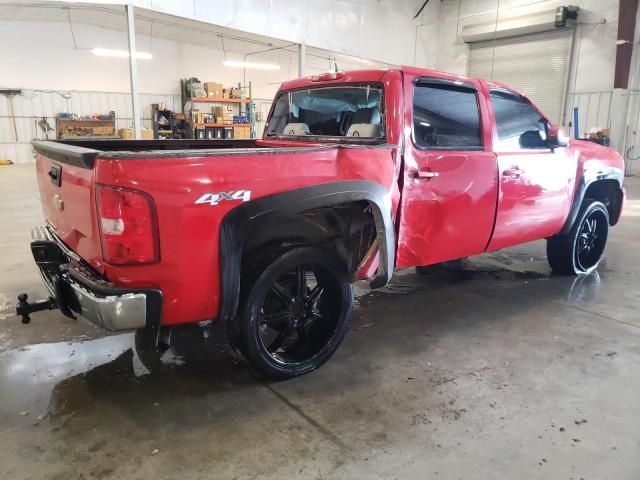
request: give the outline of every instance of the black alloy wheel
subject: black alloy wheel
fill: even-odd
[[[579,233],[576,239],[577,243],[575,250],[575,262],[577,267],[582,271],[587,272],[597,265],[601,258],[605,248],[608,232],[608,217],[599,209],[594,209],[584,218],[580,228]]]
[[[346,334],[353,304],[353,294],[346,270],[337,257],[332,253],[316,247],[296,247],[277,258],[262,272],[254,283],[249,286],[240,326],[241,332],[240,349],[251,366],[271,376],[289,378],[312,371],[331,357]]]
[[[554,272],[571,275],[588,274],[595,270],[603,256],[607,242],[609,226],[609,215],[604,203],[590,199],[585,199],[575,222],[567,235],[558,235],[551,237],[547,240],[547,257],[550,265]]]

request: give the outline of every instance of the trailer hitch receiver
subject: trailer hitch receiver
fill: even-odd
[[[34,302],[28,302],[28,296],[25,292],[18,296],[18,303],[16,310],[17,315],[21,317],[21,321],[23,324],[27,324],[31,322],[30,314],[33,313],[45,310],[52,310],[57,308],[56,301],[52,296],[45,300],[41,300]]]

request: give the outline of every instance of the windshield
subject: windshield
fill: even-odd
[[[384,138],[384,129],[382,105],[382,85],[365,84],[329,87],[316,87],[282,93],[276,100],[268,127],[267,135],[353,137],[363,137],[369,139]]]

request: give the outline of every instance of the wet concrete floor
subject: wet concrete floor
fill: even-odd
[[[426,275],[401,270],[388,288],[371,293],[359,290],[352,329],[337,355],[317,372],[288,382],[266,382],[256,378],[216,349],[215,329],[208,325],[180,330],[159,371],[149,372],[134,354],[132,334],[107,335],[83,322],[71,320],[54,311],[35,315],[31,324],[24,327],[12,313],[16,295],[27,290],[33,298],[46,295],[28,251],[29,228],[42,222],[32,166],[0,167],[0,190],[5,200],[0,219],[0,479],[138,479],[349,478],[640,479],[640,255],[640,181],[628,179],[629,198],[622,224],[612,230],[608,251],[598,273],[578,279],[551,275],[541,242],[432,267]]]

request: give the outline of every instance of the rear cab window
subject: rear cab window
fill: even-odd
[[[344,84],[333,86],[319,86],[284,92],[279,95],[274,104],[266,131],[268,137],[281,137],[301,139],[334,138],[334,139],[379,141],[385,138],[383,90],[382,83],[363,83],[361,84]]]
[[[459,85],[454,82],[439,82],[426,79],[417,81],[414,86],[413,107],[413,140],[416,147],[425,150],[483,150],[481,121],[477,93],[474,87],[463,85]]]
[[[494,146],[494,150],[505,152],[524,150],[541,149],[547,148],[547,122],[533,106],[522,96],[506,90],[491,90],[490,96],[495,118],[498,139]]]

